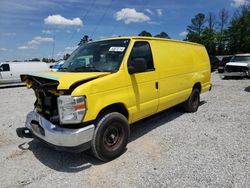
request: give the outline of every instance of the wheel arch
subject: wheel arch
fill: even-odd
[[[126,119],[129,119],[129,113],[126,107],[123,103],[114,103],[112,104],[111,104],[101,109],[97,115],[97,118],[95,119],[99,119],[100,116],[101,118],[101,116],[110,112],[116,112],[120,113],[126,117]]]
[[[200,82],[196,82],[193,86],[193,89],[198,89],[200,93],[202,91],[202,87]]]

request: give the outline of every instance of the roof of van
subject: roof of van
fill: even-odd
[[[204,45],[196,43],[191,42],[178,40],[170,39],[156,37],[152,37],[138,36],[124,36],[120,37],[117,37],[107,38],[99,40],[96,41],[102,41],[116,39],[132,39],[147,40],[154,40],[165,41],[176,42],[188,44],[202,46]],[[94,41],[92,42],[97,42],[95,41]]]

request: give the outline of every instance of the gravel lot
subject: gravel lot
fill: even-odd
[[[250,187],[250,80],[221,80],[217,73],[212,74],[213,91],[201,95],[202,102],[198,112],[191,114],[186,114],[179,111],[178,106],[135,124],[131,126],[131,138],[126,151],[121,157],[108,163],[102,163],[97,160],[87,153],[74,154],[56,151],[37,141],[30,139],[21,139],[16,136],[15,129],[24,125],[26,113],[33,109],[34,98],[33,91],[23,87],[0,89],[0,123],[0,187],[101,187]]]

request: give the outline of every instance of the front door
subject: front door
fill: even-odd
[[[1,80],[0,82],[3,83],[7,83],[11,81],[12,79],[12,73],[11,73],[9,64],[1,64],[0,67]]]
[[[130,74],[130,77],[133,89],[133,93],[135,101],[135,108],[132,119],[135,121],[156,113],[158,105],[158,88],[157,75],[155,70],[154,65],[151,49],[149,43],[144,41],[137,41],[139,42],[135,42],[128,61],[128,66],[133,60],[138,58],[143,59],[146,61],[147,66],[147,70],[144,72]]]

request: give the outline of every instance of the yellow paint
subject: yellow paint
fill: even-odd
[[[94,120],[102,109],[112,104],[121,103],[126,107],[129,113],[129,124],[183,102],[188,99],[195,83],[200,83],[202,86],[202,93],[208,91],[211,85],[210,82],[210,62],[205,47],[197,44],[177,41],[144,37],[130,37],[131,41],[123,60],[119,71],[115,73],[94,80],[81,85],[74,90],[72,94],[74,96],[85,95],[87,99],[87,105],[88,109],[84,121]],[[153,55],[155,71],[129,75],[127,68],[127,62],[134,43],[136,41],[149,41]],[[159,89],[156,91],[155,83],[157,80],[159,84]]]
[[[98,78],[82,84],[76,88],[71,94],[73,96],[86,96],[87,111],[83,121],[85,122],[95,120],[99,112],[104,108],[110,105],[120,103],[125,106],[129,114],[128,122],[132,123],[146,117],[183,102],[190,96],[194,84],[199,83],[202,85],[201,93],[208,91],[210,87],[210,62],[205,47],[201,45],[187,42],[178,41],[145,37],[119,37],[131,40],[124,57],[119,70],[115,73],[70,73],[62,72],[40,73],[53,77],[59,81],[58,90],[64,90],[69,89],[71,85],[79,81],[86,80],[98,77]],[[155,71],[133,74],[128,74],[127,64],[129,56],[133,46],[136,41],[148,41],[151,47],[154,63]],[[155,84],[157,81],[160,89],[156,89]]]
[[[77,82],[91,79],[99,77],[104,76],[111,73],[103,72],[84,72],[86,73],[80,72],[38,72],[40,73],[32,74],[34,76],[42,77],[59,81],[58,90],[66,90],[70,88],[73,84]]]

